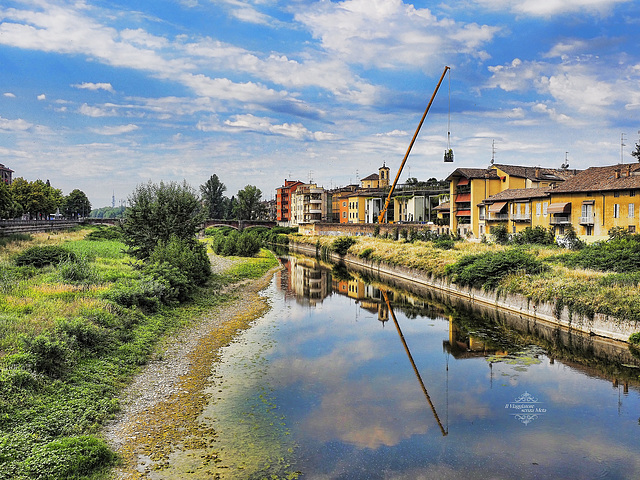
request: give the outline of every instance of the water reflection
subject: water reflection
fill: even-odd
[[[367,276],[367,272],[354,272],[305,258],[284,258],[285,269],[279,276],[279,284],[297,304],[315,308],[304,312],[304,326],[293,327],[288,336],[297,340],[279,348],[270,367],[281,383],[281,401],[300,447],[299,467],[308,478],[430,478],[436,474],[446,478],[591,478],[635,478],[640,466],[638,441],[638,361],[623,344],[582,336],[527,320],[485,310],[472,310],[468,304],[429,291],[404,291]],[[304,296],[310,285],[306,279],[313,279],[317,286],[312,300]],[[425,415],[425,397],[432,412],[430,421]],[[538,408],[537,414],[526,412],[527,407]],[[522,398],[534,399],[536,403],[521,403]]]

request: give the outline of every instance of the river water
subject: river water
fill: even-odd
[[[426,292],[410,293],[307,258],[284,257],[283,268],[264,292],[272,309],[223,351],[222,360],[214,369],[210,389],[211,401],[199,421],[212,425],[218,433],[211,451],[191,456],[193,478],[251,479],[266,478],[339,479],[640,479],[640,389],[638,361],[623,345],[534,325],[530,321],[471,310],[459,302]]]

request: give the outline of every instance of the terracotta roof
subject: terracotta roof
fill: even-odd
[[[578,173],[578,170],[560,169],[554,169],[539,167],[518,166],[512,165],[496,164],[493,166],[503,171],[508,175],[528,179],[534,181],[561,181],[571,177]]]
[[[619,190],[640,189],[640,164],[636,163],[632,164],[621,164],[602,167],[591,167],[581,172],[549,191],[551,193],[592,192],[598,192]]]
[[[550,197],[549,190],[540,188],[525,188],[523,189],[508,189],[491,196],[482,201],[481,204],[490,204],[494,202],[525,200],[536,198]],[[553,192],[557,191],[557,188],[553,190]]]
[[[435,211],[450,211],[450,203],[448,202],[444,202],[446,203],[443,203],[432,209]]]
[[[458,168],[445,179],[448,181],[455,177],[463,177],[471,179],[483,179],[488,173],[489,177],[487,178],[498,179],[495,169],[462,168]]]
[[[372,174],[366,177],[361,179],[361,181],[379,180],[379,174]]]

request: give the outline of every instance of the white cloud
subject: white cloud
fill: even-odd
[[[106,126],[99,128],[93,128],[90,130],[97,134],[113,136],[114,135],[118,135],[135,131],[139,129],[138,125],[131,124],[126,125],[114,126],[112,127]]]
[[[304,11],[295,14],[295,19],[305,25],[327,50],[349,62],[383,68],[395,68],[419,65],[426,69],[436,65],[444,64],[443,60],[455,54],[464,53],[484,57],[486,53],[479,50],[480,46],[490,41],[500,31],[498,27],[473,24],[461,24],[449,19],[438,19],[427,9],[416,9],[412,4],[406,4],[401,0],[346,0],[342,2],[318,2]]]
[[[474,0],[475,3],[489,9],[502,11],[509,10],[514,13],[531,16],[544,17],[550,17],[556,15],[585,12],[589,14],[608,15],[616,6],[631,2],[633,0]]]
[[[46,99],[46,95],[44,94],[40,94],[37,96],[37,100],[42,101],[44,101]]]
[[[16,95],[10,92],[7,92],[2,95],[5,97],[12,98],[16,98]]]
[[[97,83],[83,82],[85,83],[71,85],[74,87],[79,89],[94,90],[92,91],[103,90],[108,91],[114,94],[115,91],[110,83]]]
[[[25,131],[29,129],[34,125],[22,119],[12,120],[6,119],[0,116],[0,132],[20,132]]]
[[[103,117],[107,117],[116,116],[117,112],[113,109],[107,109],[99,107],[93,106],[89,106],[88,104],[84,103],[78,110],[80,114],[87,116],[96,118]]]

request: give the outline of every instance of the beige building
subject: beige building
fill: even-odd
[[[291,225],[295,226],[303,224],[325,222],[331,221],[332,215],[331,211],[332,207],[330,195],[321,187],[319,187],[315,184],[303,184],[298,186],[291,196]]]

